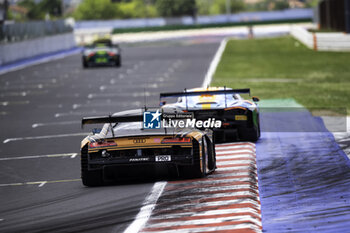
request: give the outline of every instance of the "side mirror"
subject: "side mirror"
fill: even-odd
[[[94,134],[98,134],[103,130],[100,128],[94,128],[92,131],[93,134],[96,135]]]
[[[164,106],[166,103],[166,101],[161,101],[159,105],[160,106]]]
[[[254,102],[259,102],[260,101],[259,97],[255,96],[253,96],[252,99]]]

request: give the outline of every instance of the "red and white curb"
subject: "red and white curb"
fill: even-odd
[[[200,179],[169,182],[163,185],[161,194],[157,193],[158,199],[155,203],[147,205],[150,207],[148,214],[142,214],[142,220],[137,218],[134,222],[138,227],[133,228],[134,232],[160,232],[164,233],[185,232],[219,232],[248,233],[262,232],[260,205],[256,164],[255,144],[251,143],[229,143],[216,146],[217,166],[217,170],[206,178]]]

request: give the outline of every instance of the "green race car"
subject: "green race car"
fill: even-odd
[[[111,40],[107,39],[101,39],[95,41],[90,45],[85,47],[82,53],[82,64],[84,68],[87,68],[93,66],[110,65],[120,67],[121,65],[121,54],[120,49],[118,45],[114,45]]]

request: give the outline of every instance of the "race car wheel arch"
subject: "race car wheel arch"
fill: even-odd
[[[179,166],[180,175],[186,178],[200,178],[205,176],[205,169],[201,169],[205,167],[206,167],[206,160],[204,155],[203,157],[203,142],[201,138],[200,141],[193,139],[193,164],[191,165],[187,165]],[[200,158],[201,154],[201,150],[202,152],[202,159]]]

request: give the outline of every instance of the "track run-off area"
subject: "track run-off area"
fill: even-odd
[[[217,170],[203,179],[162,181],[143,181],[93,188],[84,187],[80,180],[80,162],[79,151],[80,141],[92,128],[81,129],[80,121],[83,116],[107,115],[112,112],[149,106],[157,106],[160,92],[174,91],[201,86],[210,66],[214,61],[222,39],[213,37],[128,45],[122,46],[123,64],[121,68],[107,67],[82,69],[80,55],[76,55],[0,75],[0,175],[0,232],[263,232],[350,232],[350,166],[349,160],[325,126],[321,118],[314,117],[308,111],[284,112],[261,112],[262,137],[256,144],[245,142],[221,144],[216,145]]]

